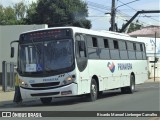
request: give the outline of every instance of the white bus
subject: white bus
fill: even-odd
[[[74,96],[81,95],[86,95],[89,101],[95,101],[98,95],[102,93],[103,91],[113,89],[120,88],[123,93],[133,93],[135,90],[135,84],[139,84],[144,82],[148,77],[147,63],[146,56],[146,52],[144,43],[135,41],[137,39],[124,34],[106,31],[95,31],[87,29],[75,27],[57,27],[55,28],[50,28],[37,30],[26,32],[21,34],[19,39],[17,42],[19,43],[18,52],[18,61],[17,72],[19,77],[20,83],[19,83],[22,99],[33,98],[40,98],[43,104],[47,104],[51,102],[54,97]],[[15,48],[11,47],[11,55],[13,58],[14,49]],[[12,43],[17,41],[13,41]]]

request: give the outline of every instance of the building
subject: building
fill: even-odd
[[[44,28],[48,28],[48,25],[42,24],[44,25],[7,25],[1,26],[0,24],[0,85],[2,82],[2,63],[3,61],[10,62],[15,62],[16,64],[17,60],[17,51],[18,45],[16,43],[13,45],[15,48],[15,56],[14,58],[10,58],[10,42],[14,40],[18,40],[19,39],[19,35],[23,32],[32,30]]]
[[[149,71],[150,75],[150,77],[154,77],[154,63],[155,55],[158,59],[158,60],[155,64],[155,77],[160,77],[160,26],[148,26],[146,27],[145,27],[139,30],[129,33],[129,35],[133,37],[137,37],[138,39],[138,41],[144,42],[146,46],[146,50],[148,62]],[[156,46],[155,48],[155,44],[156,42]]]

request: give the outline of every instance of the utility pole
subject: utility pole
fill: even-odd
[[[115,6],[115,0],[112,0],[112,4],[111,13],[111,29],[109,30],[114,31],[115,31],[115,19],[116,13],[115,9],[116,11]]]

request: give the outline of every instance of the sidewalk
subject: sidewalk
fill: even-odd
[[[2,86],[0,86],[0,106],[2,106],[4,104],[8,103],[12,103],[13,101],[14,95],[14,91],[4,92],[2,90]],[[144,82],[150,83],[148,82],[154,82],[154,79],[152,78],[153,79],[149,79]],[[155,81],[155,82],[159,82],[160,84],[160,78],[156,78]]]
[[[13,102],[14,94],[15,91],[8,91],[6,92],[2,91],[2,86],[0,86],[0,106],[3,105],[3,102],[6,102],[4,103],[9,102]]]
[[[154,82],[154,78],[151,78],[145,81],[146,82]],[[160,82],[160,78],[155,78],[155,82]]]

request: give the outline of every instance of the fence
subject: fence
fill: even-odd
[[[2,64],[2,89],[4,92],[9,91],[10,91],[14,90],[15,86],[15,74],[16,72],[14,68],[15,68],[16,64],[13,62],[9,62],[3,61]]]

